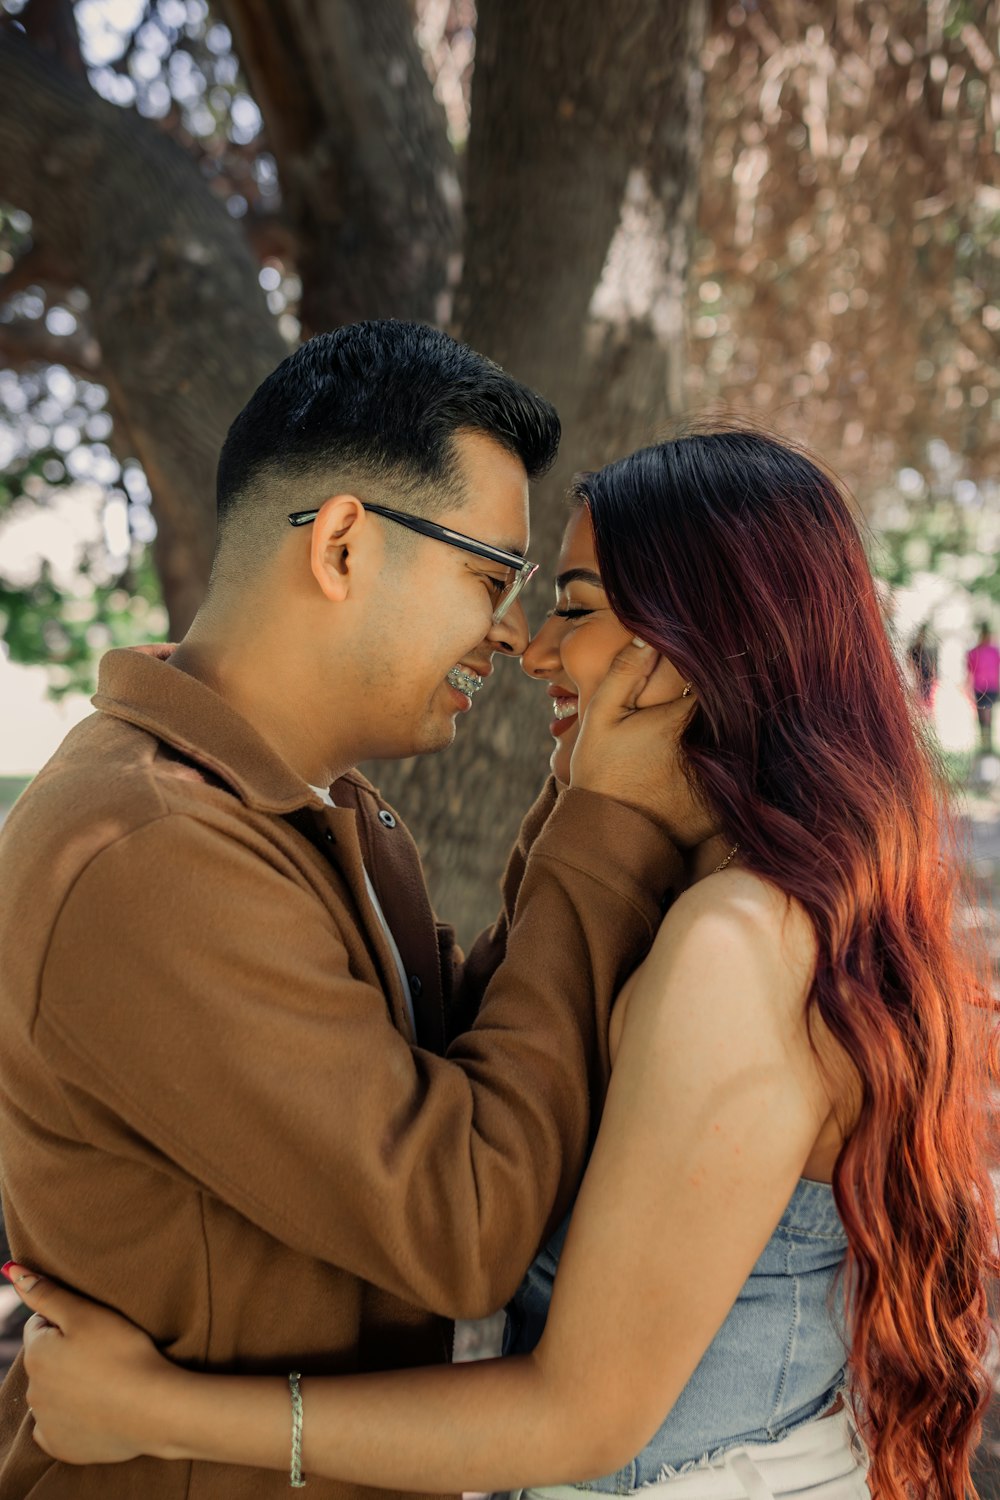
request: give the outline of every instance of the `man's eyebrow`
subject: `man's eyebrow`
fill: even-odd
[[[599,574],[592,570],[584,568],[573,568],[557,576],[555,584],[557,590],[561,591],[574,581],[580,581],[603,589],[603,583]]]

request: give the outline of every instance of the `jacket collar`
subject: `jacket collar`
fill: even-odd
[[[92,704],[102,713],[140,727],[207,769],[235,790],[248,807],[264,812],[285,814],[303,807],[321,805],[312,788],[289,767],[252,725],[204,683],[171,665],[172,645],[111,649],[100,662],[98,688]],[[342,779],[366,789],[370,784],[353,771]]]

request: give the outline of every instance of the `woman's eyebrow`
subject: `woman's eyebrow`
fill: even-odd
[[[602,579],[596,571],[584,568],[573,568],[557,576],[555,582],[556,589],[560,591],[576,580],[603,589]]]

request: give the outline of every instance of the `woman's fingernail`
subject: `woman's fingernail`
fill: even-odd
[[[39,1277],[25,1270],[16,1263],[12,1261],[5,1264],[2,1268],[3,1273],[18,1290],[29,1291],[38,1283]]]
[[[648,643],[639,637],[634,635],[632,639],[632,644],[641,649],[646,648]]]

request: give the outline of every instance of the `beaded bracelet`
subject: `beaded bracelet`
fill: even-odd
[[[301,1459],[303,1424],[303,1405],[299,1384],[301,1376],[299,1372],[291,1372],[288,1377],[292,1412],[291,1456],[290,1465],[290,1488],[305,1488],[306,1482],[302,1474]]]

